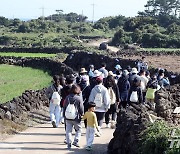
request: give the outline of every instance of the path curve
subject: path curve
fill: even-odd
[[[89,152],[85,150],[86,139],[85,136],[85,128],[83,128],[82,136],[81,139],[80,144],[81,148],[72,147],[72,149],[67,151],[67,147],[64,143],[65,136],[64,125],[60,124],[59,128],[52,128],[51,124],[50,123],[48,124],[44,124],[38,125],[34,127],[30,127],[26,130],[15,135],[7,139],[0,143],[0,154],[72,154],[70,153],[79,154],[106,154],[107,152],[107,146],[109,142],[112,138],[114,130],[109,128],[105,128],[105,124],[103,129],[102,130],[103,134],[101,137],[95,137],[94,143],[93,146],[93,151]]]
[[[96,40],[90,41],[84,45],[90,46],[99,47],[99,46],[102,42],[107,43],[111,41],[111,39],[100,39]],[[113,52],[116,52],[120,50],[120,49],[114,46],[108,46],[108,49]]]

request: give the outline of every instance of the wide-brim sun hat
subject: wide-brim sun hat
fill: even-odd
[[[135,68],[132,68],[132,71],[130,72],[135,73],[137,74],[138,73],[137,68],[133,67]]]
[[[81,68],[80,73],[87,73],[87,70],[85,68]]]
[[[94,73],[93,77],[96,77],[101,76],[102,72],[101,72],[97,70],[95,70]]]

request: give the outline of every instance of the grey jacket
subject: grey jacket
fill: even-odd
[[[92,89],[92,90],[89,97],[89,102],[93,102],[95,98],[96,94],[100,92],[102,96],[103,105],[100,107],[96,107],[95,110],[97,112],[106,112],[108,109],[110,105],[110,98],[107,88],[101,84],[97,85]]]
[[[56,92],[58,90],[59,95],[61,95],[60,92],[62,88],[62,86],[60,85],[56,88],[55,89],[55,85],[53,84],[47,88],[46,92],[45,92],[48,99],[51,100],[51,99],[53,92]]]
[[[84,113],[84,109],[82,95],[77,95],[71,94],[67,96],[65,100],[64,107],[63,105],[64,110],[63,111],[63,115],[65,118],[66,120],[65,113],[66,109],[69,103],[74,103],[75,107],[76,108],[78,113],[76,118],[75,119],[76,122],[80,122],[81,120],[81,118]],[[66,119],[69,120],[71,119]]]

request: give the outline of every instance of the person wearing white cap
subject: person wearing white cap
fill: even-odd
[[[93,89],[97,84],[96,78],[100,76],[102,76],[102,72],[101,72],[97,70],[95,70],[94,73],[93,78],[90,78],[90,88]]]
[[[119,77],[120,78],[122,74],[122,68],[118,63],[115,67],[115,71],[114,72],[115,76],[115,80],[118,81]]]
[[[133,67],[135,68],[132,68],[131,75],[130,74],[129,79],[130,84],[131,86],[135,78],[140,78],[140,76],[138,74],[137,68]]]
[[[85,80],[88,86],[90,84],[89,81],[89,76],[87,74],[87,70],[85,68],[81,68],[80,71],[79,75],[80,73],[80,80],[79,78],[80,81],[79,82],[81,83],[82,78],[84,82]]]

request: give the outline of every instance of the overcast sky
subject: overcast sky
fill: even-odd
[[[88,17],[88,20],[92,20],[93,16],[93,5],[91,4],[94,4],[94,19],[97,20],[102,17],[109,16],[123,15],[127,17],[134,16],[136,16],[138,11],[142,11],[144,10],[144,6],[147,2],[147,0],[0,0],[0,16],[3,16],[9,18],[19,18],[23,19],[30,18],[37,18],[42,15],[42,9],[44,6],[44,15],[47,16],[56,13],[55,10],[60,9],[61,9],[66,13],[74,12],[80,14],[82,14]]]

